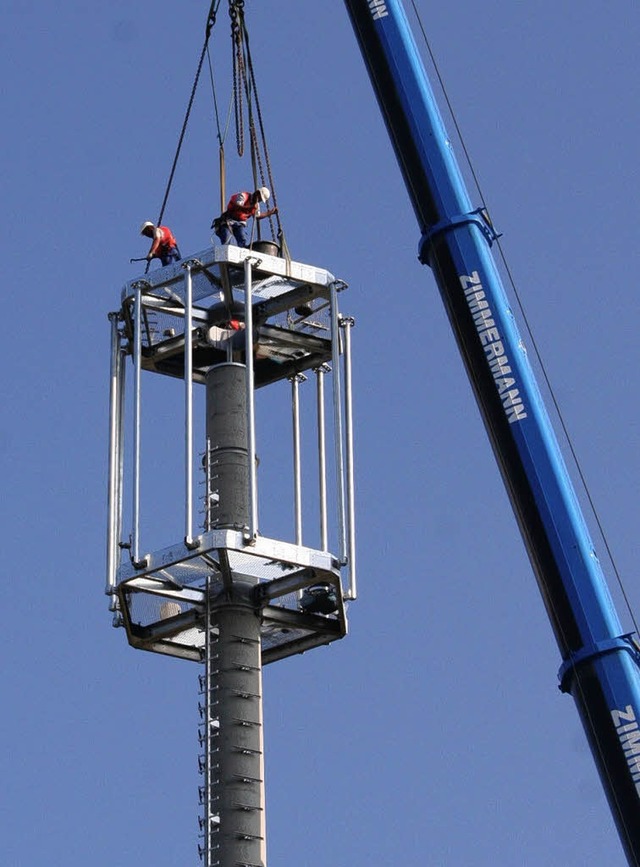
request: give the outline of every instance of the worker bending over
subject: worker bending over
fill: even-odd
[[[146,258],[149,261],[155,258],[160,259],[163,266],[169,265],[173,262],[181,259],[181,255],[175,238],[171,230],[165,226],[160,226],[156,227],[151,221],[145,221],[141,227],[140,234],[153,239],[152,245]]]
[[[245,248],[249,246],[246,232],[248,218],[255,217],[258,221],[277,213],[277,206],[261,214],[260,209],[260,203],[266,203],[271,195],[269,189],[265,187],[260,187],[252,193],[246,192],[240,192],[233,195],[230,200],[226,209],[211,225],[222,244],[228,244],[233,236],[239,246]]]

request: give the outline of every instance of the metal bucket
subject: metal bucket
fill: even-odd
[[[256,252],[262,253],[276,257],[280,257],[280,247],[276,242],[269,240],[257,240],[251,245],[251,249]]]

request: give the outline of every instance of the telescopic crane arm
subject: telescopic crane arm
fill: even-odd
[[[419,259],[433,271],[507,489],[561,653],[560,687],[574,698],[630,865],[640,865],[640,659],[635,642],[622,630],[507,299],[490,249],[496,237],[487,218],[470,200],[400,0],[344,0],[347,7],[421,231]]]

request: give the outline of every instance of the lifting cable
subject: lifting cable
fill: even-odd
[[[214,25],[221,0],[212,0],[207,19],[204,42],[200,56],[188,104],[177,147],[167,184],[158,219],[156,226],[161,224],[177,165],[178,160],[185,135],[187,126],[194,100],[204,59],[207,52],[209,39]]]
[[[225,154],[225,143],[230,121],[232,106],[230,102],[223,134],[220,123],[220,115],[211,59],[208,47],[207,48],[207,55],[211,87],[214,105],[214,110],[219,148],[219,168],[220,190],[220,212],[224,211],[226,203],[226,177]]]
[[[242,39],[242,28],[240,24],[240,17],[244,22],[244,0],[230,0],[229,14],[231,19],[232,56],[233,84],[233,98],[237,152],[239,157],[244,156],[244,122],[243,99],[243,86],[246,81],[246,75]]]
[[[543,378],[547,387],[575,466],[610,562],[619,588],[636,633],[640,632],[624,585],[585,477],[553,389],[543,360],[528,319],[513,276],[500,241],[496,240],[501,260],[519,308],[536,357],[540,366]],[[435,58],[414,0],[410,0],[420,28],[422,36],[434,69],[473,180],[479,194],[483,209],[488,211],[482,190],[465,143]]]
[[[246,100],[254,188],[268,183],[274,208],[277,208],[277,199],[261,109],[257,92],[255,73],[249,45],[249,38],[244,16],[244,0],[229,0],[233,50],[233,108],[235,116],[237,152],[241,158],[244,153],[244,101]],[[200,55],[182,127],[156,225],[161,225],[171,189],[200,77],[205,56],[207,55],[212,88],[219,149],[221,204],[222,211],[226,205],[225,182],[225,155],[224,146],[231,113],[231,105],[223,134],[221,130],[219,110],[209,48],[209,41],[217,16],[221,0],[212,0],[207,18],[204,43]],[[272,238],[278,238],[283,255],[290,262],[290,258],[279,215],[276,209],[277,231],[274,226],[273,216],[268,217]],[[254,105],[260,134],[258,138],[254,116]],[[260,223],[256,220],[254,225],[260,238]]]
[[[244,0],[230,0],[229,12],[231,19],[233,66],[234,111],[236,126],[236,140],[238,156],[242,157],[244,153],[244,103],[245,99],[249,130],[249,137],[254,188],[268,184],[273,202],[273,207],[277,208],[277,198],[261,108],[258,93],[254,66],[250,48],[249,36],[244,15]],[[276,209],[275,220],[278,229],[274,228],[273,216],[268,217],[272,238],[277,238],[285,258],[290,259],[279,214]],[[254,224],[260,238],[260,223],[256,220]]]

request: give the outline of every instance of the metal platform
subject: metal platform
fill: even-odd
[[[189,549],[182,544],[147,555],[143,566],[137,568],[129,563],[122,564],[117,573],[117,592],[129,641],[131,646],[201,662],[205,643],[205,623],[206,591],[215,596],[238,581],[253,585],[256,609],[261,611],[262,660],[264,664],[342,638],[347,632],[346,612],[340,585],[339,565],[331,554],[260,537],[250,546],[240,531],[211,531],[199,537],[197,550]],[[329,614],[318,614],[303,610],[303,590],[320,585],[335,591],[336,610]]]
[[[245,261],[251,260],[253,277],[251,293],[254,336],[254,367],[256,388],[317,367],[331,358],[330,292],[332,287],[343,288],[343,284],[328,271],[260,252],[229,245],[206,249],[176,264],[162,268],[128,282],[122,290],[122,310],[126,337],[133,339],[136,290],[142,289],[142,368],[180,378],[184,377],[186,277],[185,264],[189,265],[192,299],[193,380],[202,383],[208,369],[232,357],[244,362],[244,342],[241,334],[229,327],[230,320],[241,315],[244,302]],[[302,315],[295,310],[307,307]]]
[[[213,247],[128,282],[122,290],[120,311],[111,314],[112,344],[107,585],[115,625],[125,626],[129,642],[135,647],[200,662],[206,647],[206,602],[239,587],[258,617],[263,664],[342,638],[347,633],[346,602],[356,598],[350,375],[350,318],[339,314],[338,295],[347,285],[325,270],[258,251],[229,246]],[[142,370],[177,378],[185,382],[183,540],[168,548],[143,554],[141,515],[144,511],[140,493]],[[193,386],[204,384],[207,402],[212,400],[211,381],[226,366],[244,370],[247,440],[238,484],[248,489],[247,520],[224,522],[215,506],[218,495],[211,464],[219,454],[200,430],[200,449],[194,451]],[[259,534],[254,390],[283,381],[291,391],[292,416],[277,421],[292,427],[282,432],[283,441],[291,441],[294,529],[292,542],[270,540]],[[303,545],[302,440],[300,426],[299,390],[308,369],[316,373],[305,389],[316,417],[316,430],[309,459],[318,466],[318,486],[314,494],[320,550]],[[126,360],[133,362],[133,388],[130,402],[124,400]],[[205,501],[194,496],[194,474],[205,470]],[[124,530],[124,490],[131,488],[130,529]],[[125,449],[126,414],[131,413],[132,453]],[[201,534],[194,530],[193,517],[198,507],[205,516]],[[180,503],[176,503],[178,515],[168,539],[180,539]],[[328,488],[335,495],[333,528],[328,518]],[[329,411],[325,414],[325,379],[330,380]],[[333,485],[325,477],[333,470]]]

